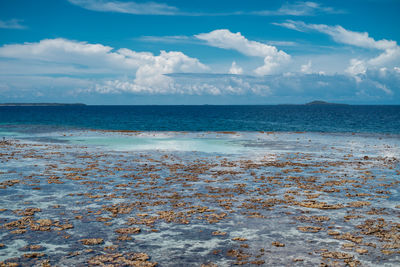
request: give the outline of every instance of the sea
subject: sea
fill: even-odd
[[[181,106],[4,106],[0,107],[0,125],[28,126],[34,124],[34,130],[59,127],[89,129],[117,130],[156,131],[271,131],[288,132],[295,131],[318,132],[345,132],[368,133],[385,133],[400,134],[400,105],[387,106],[339,105],[277,105],[255,106],[217,106],[211,105],[189,106],[179,105]]]
[[[227,266],[399,266],[400,168],[400,106],[305,105],[245,106],[0,106],[0,265],[41,266],[92,266],[99,265],[130,266]]]

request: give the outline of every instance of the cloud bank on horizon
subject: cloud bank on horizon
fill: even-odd
[[[140,17],[157,17],[157,21],[173,17],[181,21],[191,21],[186,17],[203,17],[213,14],[224,27],[218,28],[218,22],[207,25],[208,30],[172,29],[173,35],[150,34],[128,39],[124,46],[110,46],[101,32],[91,37],[100,41],[80,40],[66,36],[41,38],[35,41],[9,42],[3,40],[0,46],[0,96],[3,102],[52,100],[57,101],[79,101],[93,103],[110,103],[122,95],[124,105],[135,98],[160,99],[165,96],[173,95],[190,97],[190,105],[211,99],[229,97],[234,104],[301,102],[316,99],[354,103],[400,103],[400,48],[395,40],[375,37],[365,31],[356,31],[339,24],[325,24],[323,14],[331,16],[345,16],[350,13],[341,7],[331,7],[315,2],[294,1],[268,10],[263,6],[258,7],[262,11],[247,10],[191,12],[188,6],[181,8],[167,3],[100,0],[68,0],[71,13],[84,11],[98,19],[108,13],[115,17],[128,16],[140,21]],[[32,29],[28,19],[24,19],[25,25],[15,18],[2,18],[0,12],[0,30],[9,32],[19,30],[26,32]],[[258,25],[258,32],[246,28],[240,32],[229,29],[229,21],[234,25],[239,16],[241,20],[262,19],[268,18],[264,25]],[[263,36],[258,34],[269,26],[282,39],[269,40],[265,37],[273,33],[267,30]],[[309,16],[322,23],[309,23],[305,21]]]

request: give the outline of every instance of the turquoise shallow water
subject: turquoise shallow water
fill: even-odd
[[[157,138],[144,136],[140,137],[135,136],[129,137],[118,137],[116,138],[111,136],[99,137],[92,137],[84,138],[77,136],[79,137],[71,137],[63,139],[73,144],[80,144],[84,145],[87,144],[100,146],[119,151],[144,151],[149,150],[172,151],[190,151],[228,153],[238,153],[246,149],[239,144],[236,144],[231,141],[205,138],[198,139],[190,138],[171,138],[163,137]]]

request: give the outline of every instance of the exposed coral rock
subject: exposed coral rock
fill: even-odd
[[[124,253],[126,254],[118,253],[112,254],[105,254],[96,256],[91,258],[88,262],[89,265],[113,266],[124,266],[145,267],[153,267],[157,266],[157,263],[149,261],[149,256],[144,253]]]
[[[24,257],[29,258],[37,258],[42,257],[46,254],[42,253],[34,252],[35,253],[30,253],[24,254]]]
[[[130,228],[122,228],[115,230],[116,233],[123,234],[137,234],[141,232],[141,229],[137,227],[132,227]]]
[[[359,248],[361,249],[356,249],[356,252],[360,254],[364,254],[369,252],[368,251],[367,249],[363,249]]]
[[[234,241],[247,241],[248,239],[241,237],[235,237],[231,239]]]
[[[323,229],[322,227],[310,226],[306,226],[304,227],[298,226],[297,229],[303,232],[311,232],[313,233],[321,231]]]
[[[36,223],[37,223],[41,226],[51,226],[52,224],[52,220],[48,219],[39,219],[41,220],[37,220]]]
[[[285,247],[285,244],[281,243],[277,241],[275,241],[270,244],[276,247]]]
[[[103,244],[104,242],[103,238],[91,238],[87,239],[83,239],[78,241],[85,245],[94,245]]]
[[[325,252],[320,255],[325,258],[344,259],[352,259],[353,257],[353,255],[347,253],[339,252]]]
[[[369,206],[372,204],[368,201],[354,201],[356,202],[352,202],[347,205],[350,207],[358,207]]]
[[[222,236],[227,235],[227,232],[215,231],[211,233],[213,234],[211,235],[218,236]]]

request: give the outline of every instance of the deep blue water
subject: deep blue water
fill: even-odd
[[[299,106],[292,105],[264,106],[206,106],[72,106],[0,107],[0,125],[39,125],[47,126],[98,129],[122,130],[159,131],[301,131],[324,132],[353,132],[376,133],[391,133],[400,134],[400,105],[394,106]]]

